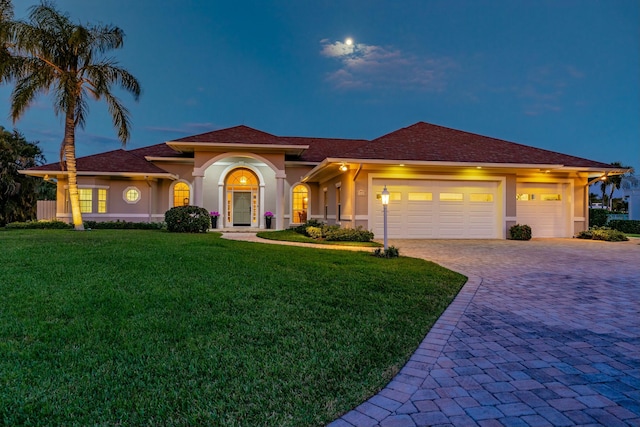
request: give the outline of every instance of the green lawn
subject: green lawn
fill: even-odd
[[[463,284],[465,278],[427,262],[409,258],[381,259],[362,252],[334,251],[221,240],[216,233],[190,235],[134,230],[100,230],[81,232],[52,230],[0,231],[0,425],[278,425],[305,426],[322,425],[355,406],[380,389],[398,371]]]

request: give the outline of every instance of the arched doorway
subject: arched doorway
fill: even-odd
[[[258,213],[259,183],[258,178],[254,172],[247,168],[241,167],[233,169],[228,175],[225,182],[226,192],[226,223],[234,226],[258,226]]]

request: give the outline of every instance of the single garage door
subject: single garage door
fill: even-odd
[[[383,210],[380,200],[380,195],[385,185],[390,193],[390,200],[388,208],[388,237],[393,238],[497,238],[499,218],[498,208],[498,182],[488,181],[412,180],[373,179],[373,188],[375,196],[372,218],[374,234],[380,239],[383,235]]]
[[[516,205],[517,213],[516,217],[519,224],[525,224],[532,227],[532,237],[567,237],[570,235],[569,228],[569,213],[567,191],[568,184],[558,183],[529,183],[519,182],[517,185],[517,200]]]

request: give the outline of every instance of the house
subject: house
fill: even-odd
[[[506,238],[509,227],[517,223],[531,225],[534,237],[569,237],[588,226],[588,185],[604,175],[623,172],[607,164],[431,124],[420,122],[371,140],[293,137],[276,136],[244,125],[191,136],[133,150],[119,150],[78,158],[77,165],[81,208],[84,220],[107,221],[122,220],[144,222],[162,221],[167,210],[174,206],[189,204],[220,212],[218,228],[265,228],[264,212],[274,212],[275,228],[282,229],[302,223],[311,218],[345,227],[361,226],[381,236],[383,232],[383,212],[380,196],[385,186],[390,193],[388,212],[388,234],[392,238]],[[57,162],[22,171],[29,175],[57,180],[57,219],[71,222],[66,175]]]

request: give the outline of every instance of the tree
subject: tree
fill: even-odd
[[[64,135],[61,145],[60,154],[61,168],[66,168],[73,222],[76,230],[84,230],[80,209],[78,193],[75,148],[75,127],[84,128],[90,98],[97,100],[105,99],[120,141],[125,145],[130,136],[130,125],[129,112],[113,92],[113,87],[117,86],[132,94],[137,102],[141,92],[140,85],[136,78],[120,66],[113,58],[104,56],[107,52],[123,47],[124,33],[120,28],[110,25],[74,24],[67,15],[60,12],[49,1],[44,1],[39,5],[31,7],[28,22],[5,20],[1,23],[0,34],[3,38],[2,44],[9,54],[0,65],[0,82],[16,81],[11,97],[11,117],[15,123],[25,112],[40,93],[52,93],[55,114],[64,116]]]
[[[22,175],[17,171],[36,166],[44,163],[44,157],[36,143],[27,142],[22,134],[16,131],[10,132],[0,125],[0,227],[10,222],[31,220],[35,219],[39,187],[41,182],[38,178]]]
[[[606,179],[601,181],[601,189],[603,201],[603,207],[607,188],[610,187],[610,192],[608,196],[608,205],[611,210],[612,207],[611,202],[613,199],[613,195],[616,189],[620,189],[622,183],[623,177],[633,172],[633,168],[627,166],[623,166],[621,162],[612,162],[611,165],[618,168],[623,169],[627,169],[631,171],[629,173],[607,176],[606,175]]]

